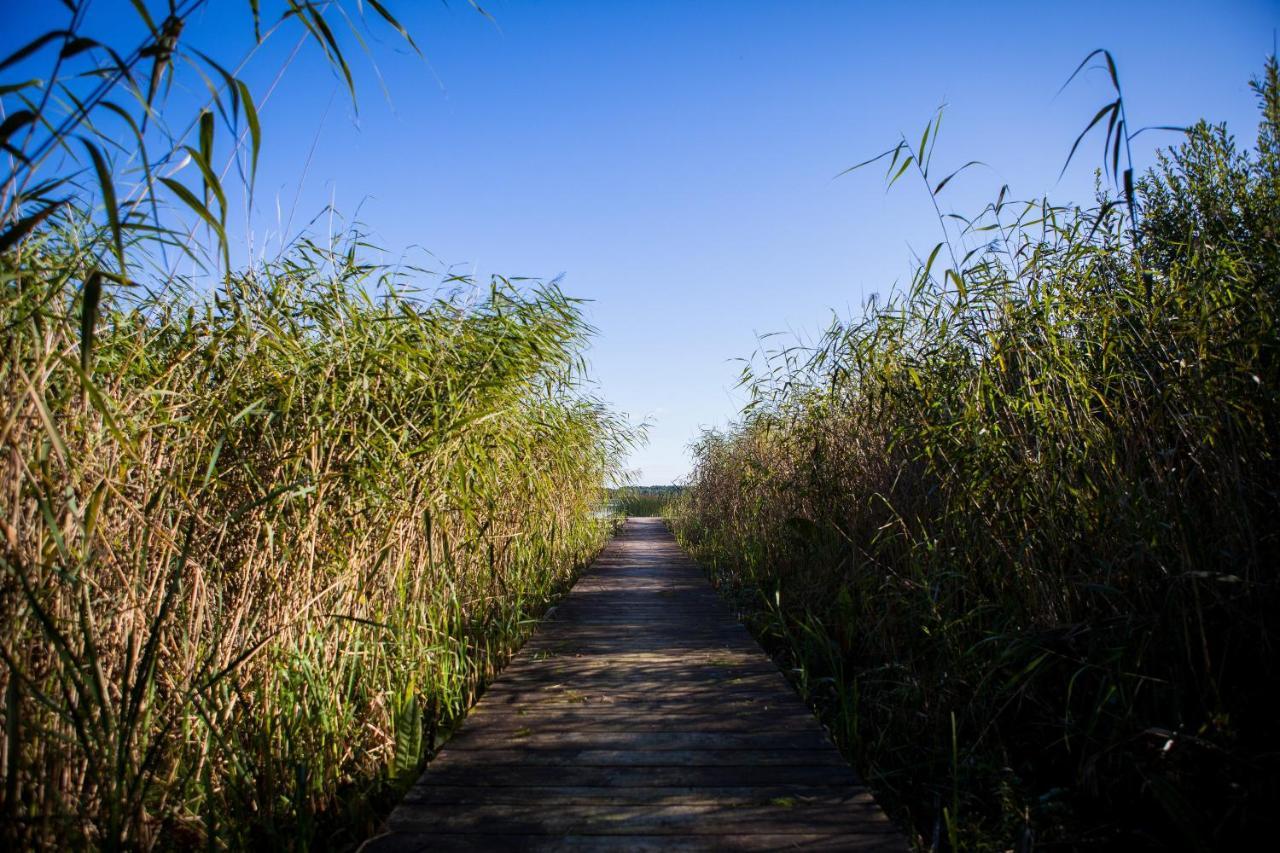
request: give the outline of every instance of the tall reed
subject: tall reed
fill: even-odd
[[[71,1],[68,28],[43,34],[0,63],[7,75],[47,58],[47,75],[5,83],[3,137],[9,172],[0,186],[0,688],[0,843],[17,848],[263,847],[297,849],[351,846],[367,833],[547,605],[608,536],[603,493],[634,433],[584,386],[582,347],[590,331],[574,302],[552,285],[496,279],[486,285],[378,264],[364,234],[299,241],[278,257],[233,268],[227,216],[234,190],[221,177],[239,173],[249,201],[262,137],[257,102],[237,71],[184,44],[183,26],[203,0],[170,3],[167,18],[131,3],[143,26],[141,47],[116,49],[82,33],[87,2]],[[363,10],[410,38],[383,4],[285,1],[260,30],[270,4],[249,3],[258,44],[294,25],[352,85],[340,19],[363,44]],[[189,115],[163,97],[177,68],[196,69],[209,94]]]
[[[681,492],[678,486],[628,486],[612,490],[610,496],[611,505],[622,515],[635,517],[662,516],[670,502]]]
[[[537,614],[601,545],[606,528],[594,515],[627,432],[608,412],[576,389],[578,350],[586,331],[573,303],[552,287],[520,290],[498,280],[474,302],[410,293],[397,273],[359,261],[352,244],[330,248],[306,243],[281,261],[233,278],[216,294],[105,302],[89,383],[82,382],[77,298],[57,268],[73,251],[71,234],[48,232],[5,260],[10,280],[0,312],[8,332],[1,376],[5,542],[0,579],[0,639],[5,697],[4,814],[10,839],[136,846],[212,837],[229,844],[313,841],[315,814],[339,807],[346,786],[376,789],[380,775],[407,780],[430,749],[429,735],[461,714]]]
[[[749,378],[754,400],[735,427],[700,439],[691,483],[669,512],[680,537],[751,614],[762,637],[791,661],[798,682],[885,801],[929,847],[1027,849],[1034,845],[1212,848],[1239,844],[1267,824],[1280,787],[1270,687],[1276,680],[1280,406],[1280,82],[1274,57],[1255,86],[1263,109],[1257,148],[1241,153],[1222,127],[1199,124],[1148,173],[1090,209],[1012,202],[1006,190],[977,217],[962,221],[917,267],[910,287],[856,321],[832,326],[818,346],[776,351]],[[933,121],[921,142],[891,149],[890,179],[915,172],[935,197],[949,180],[930,170],[938,125]],[[1108,144],[1108,171],[1119,179],[1126,129],[1118,94]]]

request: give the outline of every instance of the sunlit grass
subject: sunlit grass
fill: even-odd
[[[584,380],[582,350],[590,332],[575,303],[554,286],[497,279],[485,284],[377,264],[378,251],[358,232],[292,245],[278,257],[234,269],[227,214],[237,189],[250,201],[262,135],[252,89],[217,60],[186,46],[180,33],[202,0],[185,0],[159,20],[142,4],[120,4],[146,34],[140,47],[105,45],[78,34],[88,3],[66,3],[67,29],[45,33],[3,61],[6,177],[0,184],[0,636],[3,743],[0,753],[0,843],[20,848],[320,848],[348,846],[364,838],[541,613],[608,538],[604,490],[635,433],[593,397]],[[260,44],[292,26],[351,84],[347,40],[366,45],[364,12],[413,41],[381,4],[290,2],[274,9],[244,8]],[[176,114],[163,97],[180,67],[207,87],[208,100],[180,99]]]
[[[670,503],[679,493],[679,487],[669,486],[630,486],[610,490],[610,505],[623,516],[636,517],[653,517],[662,516]]]
[[[22,838],[148,844],[155,836],[273,844],[314,831],[316,814],[335,809],[348,785],[376,794],[383,778],[406,783],[430,750],[430,735],[459,717],[538,614],[601,546],[607,527],[594,515],[627,432],[608,412],[576,390],[578,350],[586,333],[575,306],[553,288],[519,290],[497,281],[472,304],[407,293],[396,277],[345,252],[304,244],[280,262],[233,278],[216,294],[103,304],[92,368],[93,385],[81,382],[78,304],[62,270],[72,249],[52,233],[4,260],[11,281],[0,310],[8,335],[1,384],[5,390],[3,645],[6,662],[6,807]],[[343,807],[361,802],[347,790]]]

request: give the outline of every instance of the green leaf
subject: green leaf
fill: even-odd
[[[66,203],[65,199],[50,203],[36,213],[20,219],[11,227],[0,236],[0,252],[5,252],[20,241],[61,206]]]
[[[85,37],[78,36],[68,40],[59,53],[60,58],[65,59],[71,58],[87,50],[101,46],[98,41]]]
[[[200,151],[207,164],[212,162],[214,136],[215,129],[213,115],[210,110],[206,109],[201,111],[199,118],[199,141]]]
[[[320,45],[326,56],[341,72],[347,85],[349,93],[354,103],[355,97],[354,82],[348,65],[337,41],[319,9],[311,2],[300,3],[295,0],[289,0],[290,9],[285,16],[295,15]]]
[[[1099,48],[1092,51],[1082,60],[1063,85],[1059,90],[1059,93],[1065,89],[1086,66],[1094,57],[1100,54],[1110,54],[1104,49]]]
[[[248,86],[242,81],[236,80],[250,133],[251,157],[250,184],[254,183],[261,144],[261,131],[258,114]]]
[[[893,185],[915,161],[915,155],[909,155],[902,163],[902,165],[889,181],[888,186],[892,187]]]
[[[366,0],[369,4],[387,23],[391,25],[419,56],[423,55],[410,34],[406,29],[394,16],[389,13],[379,0]]]
[[[109,167],[101,151],[89,139],[81,139],[92,159],[102,195],[105,210],[112,233],[113,245],[121,275],[126,274],[126,267],[122,231],[116,194]]]
[[[0,144],[6,143],[8,138],[23,127],[34,122],[37,117],[33,111],[24,109],[13,112],[0,123]]]
[[[0,62],[0,72],[29,56],[50,42],[62,38],[68,38],[73,35],[69,30],[53,30],[43,34],[16,51]]]
[[[394,777],[398,779],[404,779],[410,776],[417,768],[422,756],[423,742],[423,725],[422,710],[411,684],[397,700],[393,709],[394,743],[394,752],[391,770]]]
[[[931,269],[938,255],[945,244],[945,242],[939,242],[932,250],[928,258],[924,267],[924,278],[929,279]]]
[[[190,157],[201,173],[204,192],[204,202],[207,206],[210,193],[219,204],[219,222],[225,226],[225,220],[227,203],[224,191],[218,178],[213,171],[207,158],[201,153],[187,146],[181,147]]]
[[[37,78],[33,78],[22,82],[0,85],[0,96],[11,94],[27,88],[36,87],[43,87],[43,80]]]
[[[202,219],[215,233],[218,238],[226,270],[230,270],[229,247],[223,226],[190,190],[178,181],[165,177],[160,177],[161,182],[167,187]]]
[[[932,192],[935,196],[955,177],[968,168],[975,165],[983,165],[980,161],[973,160],[966,163],[942,179],[936,186]]]
[[[80,365],[86,375],[90,374],[90,366],[95,328],[98,317],[98,311],[102,288],[102,277],[96,269],[87,279],[84,286],[81,311],[81,332]]]
[[[1078,136],[1072,146],[1059,176],[1060,178],[1065,172],[1081,142],[1088,133],[1091,130],[1105,117],[1112,113],[1118,111],[1120,102],[1116,100],[1102,107],[1082,132]]]
[[[898,145],[879,154],[873,157],[860,162],[839,172],[833,177],[837,178],[854,171],[876,162],[886,157],[894,157],[894,163],[898,154],[906,144],[901,142]]]
[[[147,8],[143,0],[130,0],[135,10],[154,38],[159,34],[156,25]]]

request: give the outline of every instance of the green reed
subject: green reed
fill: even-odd
[[[1257,147],[1240,152],[1222,127],[1199,124],[1138,179],[1126,165],[1122,99],[1111,105],[1107,171],[1122,184],[1121,196],[1087,208],[1012,201],[1006,189],[974,219],[943,219],[949,234],[916,268],[910,287],[853,322],[834,324],[818,345],[772,352],[745,376],[754,398],[735,427],[700,439],[691,484],[669,511],[679,536],[750,615],[760,636],[792,665],[797,682],[885,802],[925,846],[1025,850],[1037,845],[1209,848],[1236,845],[1265,824],[1280,787],[1268,692],[1276,677],[1280,405],[1280,83],[1274,58],[1255,86],[1263,112]],[[914,173],[936,197],[947,182],[931,167],[937,121],[918,144],[905,142],[889,152],[891,180]]]
[[[610,498],[612,506],[623,515],[635,517],[662,516],[673,499],[678,496],[681,488],[674,486],[629,486],[611,490]]]

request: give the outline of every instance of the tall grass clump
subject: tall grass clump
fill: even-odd
[[[5,807],[7,828],[19,838],[145,846],[156,840],[211,837],[227,843],[276,843],[297,832],[305,843],[317,814],[340,807],[349,787],[378,791],[380,780],[410,778],[430,748],[429,734],[463,713],[529,624],[601,545],[605,527],[594,517],[620,434],[609,413],[574,391],[577,351],[585,331],[573,305],[551,287],[524,293],[499,283],[472,305],[406,293],[391,272],[356,261],[352,254],[305,244],[279,262],[232,279],[217,294],[104,306],[89,387],[82,382],[77,301],[56,268],[70,250],[51,234],[14,258],[25,285],[7,290],[1,315],[10,330],[4,361],[4,573],[0,582],[6,726]]]
[[[148,25],[145,47],[131,54],[91,43],[73,31],[85,4],[71,3],[72,29],[36,41],[0,64],[6,70],[50,48],[58,55],[48,79],[4,88],[8,164],[0,240],[0,592],[0,841],[11,848],[347,847],[366,835],[542,611],[602,545],[608,529],[597,513],[630,431],[583,386],[581,350],[590,331],[574,302],[554,286],[497,279],[487,285],[379,264],[362,234],[296,242],[279,256],[233,268],[225,220],[229,193],[212,164],[216,139],[236,140],[227,156],[251,173],[262,134],[248,87],[206,57],[211,100],[190,121],[191,144],[171,128],[139,69],[175,63],[182,16],[201,4],[188,2]],[[288,2],[281,21],[300,21],[342,73],[347,66],[328,23],[342,5]],[[104,95],[67,94],[120,72],[115,82],[142,114],[134,116]],[[66,64],[90,56],[102,72],[61,82]],[[168,273],[165,258],[182,258],[192,275]],[[112,144],[105,114],[128,142]],[[59,157],[40,160],[46,140]]]
[[[1274,57],[1255,86],[1263,112],[1255,150],[1240,151],[1224,127],[1198,123],[1142,177],[1129,168],[1122,98],[1111,105],[1107,168],[1123,189],[1089,208],[1011,201],[1006,190],[974,219],[961,220],[916,269],[910,287],[852,322],[834,324],[816,346],[778,351],[747,376],[754,400],[730,431],[706,434],[696,446],[696,472],[672,512],[677,533],[726,589],[734,592],[886,804],[933,848],[1081,847],[1228,849],[1268,825],[1280,792],[1272,687],[1277,680],[1280,404],[1280,82]],[[914,172],[935,197],[947,182],[930,165],[938,125],[932,121],[924,139],[889,151],[892,178]]]
[[[663,516],[671,501],[681,492],[678,486],[627,486],[611,490],[611,504],[622,516],[637,517],[654,517]]]

